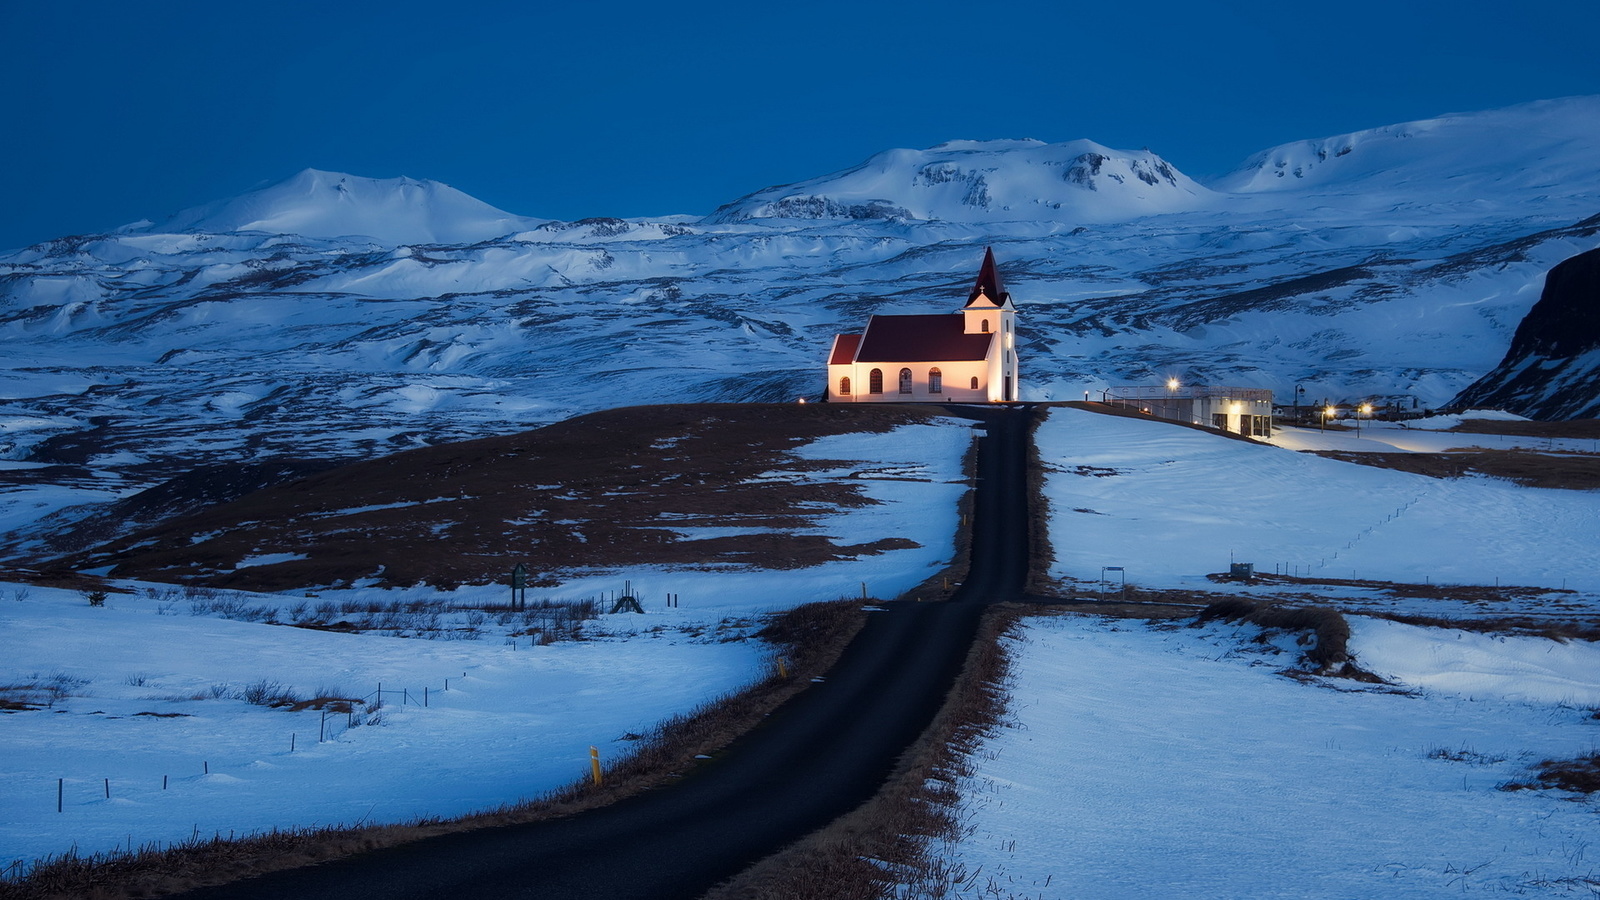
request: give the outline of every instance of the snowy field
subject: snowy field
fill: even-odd
[[[1289,638],[1259,645],[1254,626],[1214,624],[1204,628],[1064,616],[1029,619],[1015,642],[1010,718],[971,756],[977,772],[964,784],[966,838],[942,852],[978,876],[961,895],[1036,898],[1249,897],[1253,898],[1424,897],[1459,895],[1593,896],[1600,891],[1600,861],[1592,847],[1600,809],[1594,799],[1543,791],[1501,791],[1544,758],[1571,758],[1600,747],[1600,645],[1416,627],[1350,615],[1354,661],[1393,686],[1282,676],[1301,650]],[[1057,577],[1095,582],[1103,565],[1123,565],[1140,586],[1208,588],[1203,573],[1224,571],[1231,556],[1269,571],[1276,559],[1316,576],[1527,584],[1580,589],[1555,601],[1591,615],[1600,583],[1600,493],[1530,489],[1481,478],[1442,481],[1339,462],[1154,422],[1056,409],[1040,432],[1042,456],[1054,468],[1048,480]],[[1495,437],[1381,429],[1369,439],[1422,451]],[[1392,601],[1389,608],[1440,615],[1470,614],[1471,604],[1447,599]],[[1369,592],[1330,586],[1322,599],[1348,609],[1382,606]],[[1316,449],[1354,437],[1300,430],[1279,434],[1279,443]]]
[[[1595,492],[1528,488],[1489,478],[1438,479],[1327,459],[1289,449],[1348,449],[1355,436],[1285,428],[1275,439],[1286,447],[1246,442],[1150,420],[1106,416],[1079,410],[1055,408],[1039,431],[1041,457],[1050,468],[1046,486],[1055,559],[1051,574],[1062,579],[1097,583],[1103,566],[1124,566],[1127,582],[1149,588],[1209,588],[1205,574],[1228,571],[1231,561],[1254,563],[1258,572],[1437,584],[1518,585],[1580,592],[1551,600],[1600,609],[1600,499]],[[1411,439],[1415,450],[1496,441],[1496,436],[1451,434],[1396,428],[1375,430],[1384,443],[1371,449],[1391,450]],[[1460,604],[1385,602],[1383,608],[1438,615],[1461,614]]]
[[[1600,650],[1591,645],[1560,645],[1536,638],[1483,638],[1357,618],[1352,646],[1360,662],[1415,691],[1369,690],[1337,682],[1303,683],[1275,674],[1287,662],[1231,625],[1198,629],[1076,617],[1034,618],[1016,643],[1012,717],[973,757],[978,770],[964,785],[969,837],[944,852],[978,877],[968,896],[1129,900],[1142,897],[1421,898],[1462,895],[1593,896],[1600,882],[1600,858],[1594,853],[1597,803],[1551,792],[1497,790],[1504,781],[1525,780],[1530,763],[1591,751],[1600,740],[1600,726],[1585,706],[1600,704]],[[1457,653],[1457,645],[1469,641],[1492,653]]]
[[[956,501],[967,486],[960,464],[973,436],[968,422],[820,439],[799,452],[841,464],[812,478],[855,476],[878,502],[824,519],[820,529],[832,534],[909,536],[924,546],[799,571],[626,571],[584,575],[548,593],[553,600],[608,596],[631,581],[647,612],[605,615],[584,629],[591,639],[534,647],[491,613],[465,634],[468,612],[445,617],[458,641],[341,634],[192,614],[188,598],[112,594],[103,608],[92,608],[79,592],[0,584],[0,686],[33,684],[62,695],[47,708],[0,715],[0,866],[74,849],[84,852],[281,827],[401,821],[487,809],[568,783],[583,775],[592,745],[609,761],[628,750],[626,737],[756,679],[768,663],[768,648],[754,640],[731,640],[752,631],[757,614],[861,592],[891,598],[948,563],[956,524]],[[323,694],[367,698],[382,684],[384,704],[375,723],[349,727],[351,716],[253,706],[237,696],[267,682],[307,699]],[[467,588],[445,596],[432,591],[321,591],[310,601],[442,599],[459,605],[503,600],[504,588]],[[290,607],[306,596],[240,595],[245,604]],[[679,595],[679,607],[665,607],[666,593]]]

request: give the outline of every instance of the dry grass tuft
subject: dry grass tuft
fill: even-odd
[[[1570,760],[1545,760],[1534,766],[1535,774],[1533,782],[1514,782],[1503,785],[1502,790],[1554,789],[1584,794],[1600,793],[1600,751],[1594,751]]]
[[[1376,677],[1356,667],[1348,655],[1349,627],[1341,611],[1325,607],[1284,607],[1237,597],[1230,597],[1211,602],[1196,618],[1196,625],[1214,621],[1246,622],[1265,629],[1310,635],[1312,641],[1303,653],[1318,675],[1349,678],[1366,681],[1377,681]]]

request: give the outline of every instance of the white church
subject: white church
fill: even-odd
[[[871,315],[864,333],[835,335],[828,361],[827,402],[1008,402],[1018,399],[1018,369],[1014,332],[1016,311],[1009,294],[1003,290],[992,250],[988,249],[966,305],[958,313],[927,315]]]

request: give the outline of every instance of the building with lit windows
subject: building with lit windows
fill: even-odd
[[[1002,286],[991,248],[987,252],[966,304],[958,313],[925,315],[872,315],[861,334],[836,334],[828,357],[828,402],[1008,402],[1018,399],[1018,363],[1015,346],[1015,307]]]
[[[1103,394],[1103,400],[1110,405],[1136,409],[1157,418],[1179,421],[1252,437],[1272,437],[1272,391],[1263,389],[1206,385],[1183,385],[1175,379],[1163,385],[1109,387]]]

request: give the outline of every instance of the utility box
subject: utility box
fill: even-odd
[[[1230,563],[1230,570],[1229,575],[1230,579],[1235,580],[1249,581],[1254,579],[1254,563]]]

